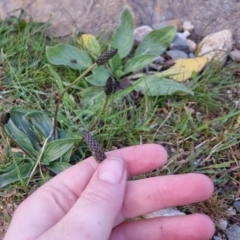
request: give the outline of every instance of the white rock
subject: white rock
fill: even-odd
[[[230,56],[233,60],[240,61],[240,50],[235,49],[235,50],[229,53]]]
[[[219,225],[224,229],[226,229],[228,225],[228,221],[225,219],[220,219],[218,222]]]
[[[223,65],[225,62],[228,54],[231,50],[233,46],[233,41],[232,34],[230,30],[224,30],[207,36],[198,44],[197,49],[197,56],[203,56],[209,59],[207,60],[209,61],[213,60],[216,63],[220,63],[218,64]]]
[[[196,48],[196,46],[197,46],[195,42],[190,39],[186,39],[186,41],[188,45],[191,52],[194,52]]]
[[[153,30],[150,26],[144,25],[142,26],[141,26],[135,29],[134,32],[134,40],[140,42],[142,41],[145,36]]]
[[[142,217],[146,219],[158,217],[165,216],[177,216],[184,215],[186,214],[180,211],[176,208],[165,208],[167,209],[162,209],[154,212],[143,215]]]
[[[184,21],[183,24],[183,29],[186,30],[191,31],[195,28],[194,27],[190,21]]]

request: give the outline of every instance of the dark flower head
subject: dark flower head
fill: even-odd
[[[104,64],[109,60],[116,54],[118,50],[116,49],[112,49],[110,50],[109,50],[102,54],[98,57],[97,57],[96,61],[97,65],[102,65]]]
[[[83,137],[87,145],[93,156],[96,160],[96,161],[100,163],[101,162],[105,159],[106,159],[106,155],[105,155],[104,151],[96,140],[88,131],[84,130],[83,131]]]
[[[104,88],[105,94],[108,96],[112,95],[115,91],[117,86],[117,84],[116,80],[112,77],[110,76],[107,80]]]
[[[7,124],[10,118],[10,113],[8,112],[4,113],[3,113],[0,118],[0,123],[3,125]]]

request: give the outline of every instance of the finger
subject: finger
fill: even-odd
[[[135,217],[151,212],[168,207],[179,206],[206,200],[211,196],[214,190],[213,184],[211,180],[206,176],[201,174],[193,173],[188,174],[167,176],[151,178],[140,180],[128,182],[126,189],[125,197],[122,210],[117,223],[121,222],[125,219]]]
[[[93,176],[86,188],[82,193],[80,197],[64,218],[49,230],[38,239],[49,239],[53,236],[57,239],[61,240],[70,239],[72,240],[77,239],[89,239],[93,240],[104,239],[108,239],[120,210],[123,202],[127,177],[127,171],[123,160],[115,158],[107,158],[99,167]]]
[[[130,176],[142,174],[155,169],[162,166],[166,163],[167,159],[167,155],[166,151],[162,146],[155,144],[147,144],[141,145],[128,147],[112,151],[106,153],[107,157],[114,157],[124,159]],[[58,175],[46,184],[51,185],[58,188],[59,186],[63,185],[76,195],[78,198],[81,193],[88,183],[91,177],[98,166],[99,165],[93,157],[91,157],[70,168]]]
[[[99,164],[91,157],[87,159],[61,173],[45,184],[25,200],[20,205],[15,212],[13,219],[9,228],[17,231],[30,233],[28,225],[33,223],[37,226],[30,229],[33,232],[42,233],[51,227],[63,217],[75,203],[89,182],[92,176]],[[167,158],[166,151],[160,145],[154,144],[147,144],[145,145],[135,146],[117,150],[107,153],[107,156],[115,156],[117,157],[122,156],[126,164],[132,175],[152,170],[161,166],[166,162]],[[25,222],[21,221],[23,215],[25,218]]]
[[[146,220],[133,221],[125,222],[118,226],[114,229],[111,235],[110,240],[120,240],[124,239],[133,240],[144,240],[148,239],[155,240],[171,240],[175,239],[180,240],[207,240],[211,239],[214,233],[215,229],[214,225],[210,218],[204,215],[200,214],[195,214],[193,215],[181,216],[169,217],[165,217],[157,218]]]

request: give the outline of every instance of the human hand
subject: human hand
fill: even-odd
[[[15,239],[22,240],[30,239],[47,240],[76,240],[105,240],[109,239],[120,240],[143,240],[148,239],[155,240],[209,240],[214,233],[214,226],[209,217],[201,214],[196,214],[184,216],[163,217],[145,220],[139,220],[123,221],[128,219],[164,208],[189,204],[205,200],[210,197],[213,191],[213,185],[210,179],[203,175],[194,173],[181,175],[173,175],[157,177],[127,182],[127,177],[139,175],[162,166],[167,162],[167,152],[160,146],[153,144],[129,147],[106,153],[107,158],[99,165],[93,157],[91,157],[66,170],[52,179],[37,190],[19,205],[15,213],[4,240],[11,240]]]

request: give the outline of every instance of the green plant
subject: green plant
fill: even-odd
[[[173,39],[176,33],[176,29],[173,26],[154,31],[148,34],[133,52],[133,37],[134,29],[133,20],[128,9],[125,9],[122,14],[120,24],[113,35],[109,45],[109,50],[99,56],[100,44],[94,37],[90,38],[93,45],[89,43],[89,38],[85,41],[85,49],[80,49],[70,45],[61,43],[54,46],[46,46],[46,55],[48,60],[52,65],[61,66],[65,66],[80,74],[76,79],[66,86],[57,72],[48,64],[49,71],[53,76],[56,81],[59,94],[56,103],[55,110],[52,121],[51,114],[38,110],[34,110],[14,107],[9,111],[10,117],[8,122],[3,121],[3,130],[12,142],[22,151],[15,154],[9,150],[9,157],[13,159],[13,163],[5,169],[0,170],[0,188],[20,179],[24,186],[23,179],[28,178],[27,186],[35,173],[40,173],[44,180],[46,176],[45,168],[56,174],[70,166],[71,159],[76,159],[81,151],[81,145],[83,141],[83,137],[68,127],[69,121],[60,107],[64,106],[73,114],[77,106],[76,102],[72,99],[70,91],[79,86],[81,100],[83,109],[89,107],[87,117],[92,119],[88,127],[83,126],[90,131],[92,131],[100,119],[109,103],[120,100],[134,90],[142,91],[144,94],[152,96],[171,95],[176,93],[193,94],[191,90],[184,86],[171,80],[158,77],[149,76],[144,73],[144,68],[152,62],[161,54],[165,51]],[[142,71],[142,78],[136,81],[130,81],[131,85],[122,91],[114,94],[117,82],[122,81],[127,75],[130,80],[137,71]],[[96,117],[92,117],[97,113]]]
[[[168,26],[158,30],[154,30],[144,37],[143,41],[137,46],[136,50],[133,51],[134,39],[134,25],[132,17],[129,10],[125,9],[122,14],[120,22],[112,37],[108,47],[110,49],[118,49],[118,51],[113,58],[110,58],[109,65],[103,66],[97,66],[91,69],[91,75],[85,77],[84,80],[91,84],[89,88],[95,91],[95,94],[99,94],[103,91],[102,87],[105,86],[107,79],[111,76],[117,79],[117,81],[121,81],[127,76],[128,79],[132,79],[136,78],[136,72],[141,71],[140,78],[137,85],[135,80],[128,81],[135,86],[135,90],[141,91],[150,96],[163,96],[181,93],[182,94],[189,94],[193,95],[193,92],[185,86],[174,81],[167,82],[166,77],[161,77],[155,76],[154,81],[152,81],[152,77],[144,73],[144,69],[151,63],[158,58],[161,54],[165,52],[176,35],[176,28],[173,26]],[[80,41],[82,49],[66,44],[61,44],[51,47],[47,47],[46,54],[49,62],[54,65],[62,65],[67,66],[73,69],[84,70],[91,66],[92,62],[89,53],[95,61],[96,57],[100,50],[100,44],[97,39],[90,35],[85,35],[83,41]],[[156,91],[152,91],[153,87]]]

